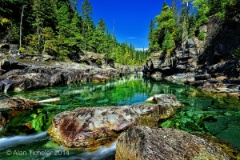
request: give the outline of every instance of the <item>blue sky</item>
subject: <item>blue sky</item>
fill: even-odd
[[[101,17],[104,20],[110,33],[114,32],[119,42],[125,42],[130,43],[131,41],[135,48],[148,48],[148,38],[147,40],[149,30],[150,20],[152,19],[161,12],[162,7],[164,0],[89,0],[93,9],[93,13],[92,18],[96,24]],[[172,0],[165,0],[170,6]],[[79,0],[78,3],[80,5],[82,4],[83,0]]]

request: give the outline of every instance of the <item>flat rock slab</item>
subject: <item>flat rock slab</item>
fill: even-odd
[[[78,148],[82,149],[93,150],[97,148],[102,145],[105,145],[112,142],[118,137],[121,132],[125,130],[131,126],[140,125],[152,126],[156,126],[160,119],[168,118],[174,114],[177,109],[183,106],[177,99],[174,95],[157,95],[158,99],[165,99],[165,101],[160,101],[156,104],[145,105],[143,104],[130,106],[112,107],[104,107],[82,108],[78,108],[74,110],[62,112],[55,116],[52,122],[52,125],[48,131],[48,133],[52,136],[54,140],[63,145],[70,148]]]
[[[135,127],[130,127],[127,131],[123,132],[118,138],[118,140],[115,159],[118,160],[179,160],[188,159],[205,160],[209,159],[214,160],[227,160],[231,158],[224,152],[222,148],[215,144],[197,136],[193,135],[183,131],[169,128],[161,129],[163,128],[153,128],[141,126],[133,126]]]

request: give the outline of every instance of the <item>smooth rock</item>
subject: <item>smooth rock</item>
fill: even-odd
[[[177,99],[174,95],[160,95],[155,97],[159,104],[146,105],[142,104],[129,106],[111,107],[104,107],[82,108],[78,108],[74,110],[70,111],[66,111],[58,114],[54,117],[52,121],[52,125],[48,131],[52,138],[60,144],[70,148],[78,148],[82,149],[93,150],[97,148],[102,145],[105,145],[110,143],[117,138],[120,133],[128,128],[128,127],[137,125],[156,126],[161,118],[162,119],[168,118],[174,114],[177,109],[183,106]]]

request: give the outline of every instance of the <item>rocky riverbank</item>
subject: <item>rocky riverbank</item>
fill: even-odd
[[[239,57],[237,57],[240,41],[240,33],[239,35],[240,22],[239,20],[240,14],[227,21],[223,21],[216,17],[211,17],[208,23],[200,27],[200,30],[206,35],[206,39],[200,40],[196,37],[190,38],[180,44],[172,53],[170,57],[164,56],[163,52],[153,53],[152,55],[146,63],[143,71],[145,76],[150,77],[156,80],[163,79],[167,79],[167,80],[185,83],[197,87],[206,92],[222,94],[236,98],[240,98],[240,64]]]
[[[106,62],[102,55],[98,54],[97,58],[94,53],[87,53],[79,57],[77,61],[70,60],[66,62],[53,60],[53,57],[49,62],[48,59],[42,59],[47,56],[35,55],[29,55],[15,56],[10,53],[7,54],[2,54],[0,57],[1,58],[0,65],[0,92],[15,91],[20,91],[29,90],[46,87],[73,83],[80,82],[106,82],[107,80],[122,76],[127,74],[134,73],[141,71],[141,67],[135,67],[127,66],[116,64],[112,61],[111,62]]]

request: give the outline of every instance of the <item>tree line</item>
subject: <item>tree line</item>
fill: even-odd
[[[206,37],[204,31],[200,29],[200,26],[207,23],[209,21],[209,17],[216,16],[222,19],[226,19],[234,15],[238,12],[240,5],[240,0],[181,0],[181,6],[180,8],[176,6],[176,0],[174,0],[170,6],[165,3],[163,4],[162,9],[160,14],[156,16],[154,20],[151,20],[149,30],[149,37],[148,35],[149,43],[149,48],[150,52],[161,51],[166,55],[164,56],[170,56],[173,50],[179,45],[184,42],[189,38],[194,36],[199,38],[197,39],[204,40]]]
[[[119,43],[115,35],[111,34],[106,27],[106,24],[102,18],[95,25],[92,18],[93,10],[89,0],[84,0],[81,5],[81,11],[79,12],[77,8],[77,0],[0,0],[0,41],[5,42],[19,44],[19,51],[28,54],[48,54],[57,56],[60,59],[64,59],[70,55],[75,54],[81,51],[87,51],[105,54],[106,58],[112,58],[119,63],[131,65],[138,65],[144,62],[147,57],[147,53],[143,51],[136,51],[132,44],[123,43]]]

